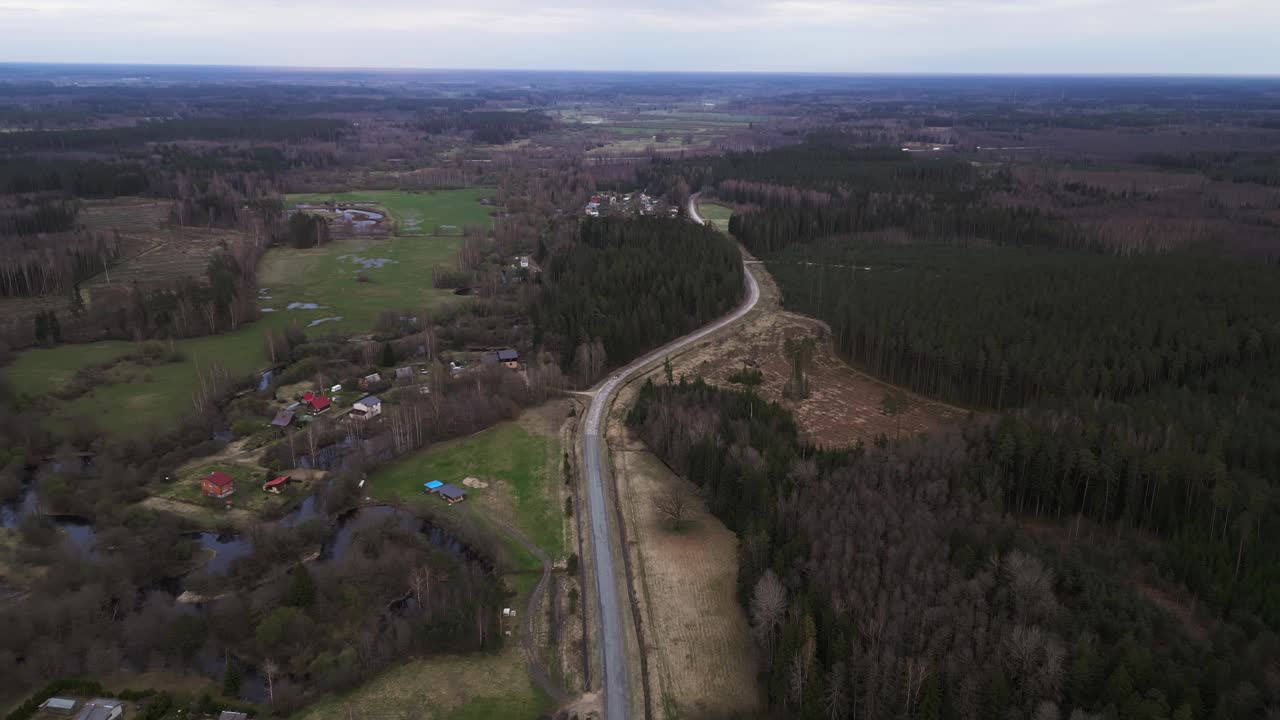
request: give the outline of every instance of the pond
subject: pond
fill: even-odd
[[[283,516],[279,521],[280,526],[285,527],[295,527],[306,521],[320,516],[320,504],[315,494],[309,494],[302,502],[299,507]]]
[[[364,270],[379,269],[389,264],[398,264],[398,261],[390,258],[368,258],[357,255],[344,255],[337,258],[339,260],[350,260],[352,264],[358,265]]]
[[[38,504],[35,486],[33,482],[28,482],[19,497],[10,502],[0,505],[0,527],[7,529],[15,529],[19,527],[22,521],[26,516],[37,512]]]
[[[338,518],[336,531],[322,545],[319,562],[327,562],[342,559],[350,548],[354,536],[359,530],[377,525],[392,518],[402,530],[416,531],[424,535],[432,546],[449,554],[457,559],[480,563],[487,569],[492,570],[492,563],[474,549],[464,543],[448,531],[411,513],[390,506],[376,505],[349,511]]]
[[[237,559],[251,554],[254,548],[252,542],[232,533],[224,533],[202,532],[197,537],[203,552],[210,555],[209,561],[203,566],[192,573],[193,576],[224,575],[229,570],[231,563]]]
[[[78,516],[60,515],[51,517],[57,527],[66,537],[68,543],[77,555],[85,559],[97,560],[100,556],[95,547],[96,539],[96,532],[88,520]]]

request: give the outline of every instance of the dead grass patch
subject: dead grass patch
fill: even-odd
[[[613,459],[621,491],[641,599],[654,709],[660,717],[699,716],[739,716],[757,708],[754,655],[747,619],[736,598],[737,568],[737,537],[698,503],[682,530],[676,532],[654,507],[654,500],[681,487],[692,493],[692,485],[671,473],[653,454],[644,449],[614,449]],[[644,447],[634,438],[629,438],[626,447]]]
[[[777,401],[793,413],[799,426],[811,442],[826,447],[845,447],[860,441],[870,444],[878,434],[904,437],[930,432],[965,419],[967,411],[910,393],[908,409],[898,418],[886,416],[881,410],[881,402],[887,392],[896,389],[850,366],[834,354],[824,322],[781,310],[779,290],[762,266],[755,266],[762,294],[757,309],[729,332],[673,360],[675,376],[701,377],[708,382],[727,387],[738,387],[727,379],[750,361],[763,373],[763,381],[756,391],[767,400]],[[823,334],[810,376],[811,396],[800,401],[782,397],[791,367],[782,350],[787,338],[815,334]]]

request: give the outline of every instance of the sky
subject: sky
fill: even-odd
[[[966,73],[1280,74],[1280,0],[698,0],[366,0],[359,2],[327,0],[0,0],[0,62],[78,62],[384,68],[473,68],[593,70]]]

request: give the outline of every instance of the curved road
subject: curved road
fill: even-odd
[[[588,410],[583,442],[592,552],[594,560],[604,675],[604,720],[627,720],[629,716],[628,678],[625,623],[622,602],[617,588],[625,586],[624,568],[615,561],[611,539],[613,533],[609,522],[613,516],[607,506],[602,469],[607,448],[603,438],[605,412],[618,388],[647,366],[697,342],[741,318],[755,306],[759,299],[759,287],[744,263],[744,274],[748,290],[747,297],[736,310],[692,333],[669,343],[626,366],[597,388]],[[689,199],[688,215],[695,223],[706,224],[697,212],[695,195]]]

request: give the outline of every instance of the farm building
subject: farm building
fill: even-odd
[[[412,380],[414,376],[412,367],[406,367],[397,368],[395,371],[395,378],[397,381]]]
[[[235,490],[235,483],[233,478],[225,473],[219,471],[215,471],[205,476],[201,479],[201,488],[203,496],[214,498],[223,498],[232,495]]]
[[[435,492],[451,506],[466,499],[466,493],[462,488],[449,484],[443,484]]]
[[[377,396],[367,396],[355,402],[349,414],[353,419],[362,420],[369,420],[382,414],[382,402]]]
[[[302,402],[308,406],[313,414],[319,414],[327,410],[331,407],[331,400],[327,397],[308,392],[303,395]]]
[[[247,714],[243,712],[239,712],[225,710],[220,713],[218,720],[247,720]]]
[[[511,369],[518,369],[518,354],[515,350],[509,349],[504,349],[494,352],[486,353],[481,356],[481,362],[488,364],[500,364]]]
[[[74,720],[115,720],[123,716],[124,705],[121,700],[99,698],[88,701],[84,704]]]
[[[262,491],[275,494],[280,494],[291,480],[291,477],[286,475],[275,478],[263,484]]]
[[[274,427],[283,429],[291,425],[294,419],[294,411],[286,409],[281,409],[276,414],[271,424]]]
[[[361,378],[358,385],[362,388],[366,388],[374,384],[382,382],[382,378],[380,374],[375,372]]]
[[[75,708],[77,700],[71,698],[51,697],[41,703],[39,707],[53,713],[63,715],[69,715]]]
[[[424,493],[429,494],[437,492],[445,484],[438,480],[434,480],[429,482],[424,483]]]

